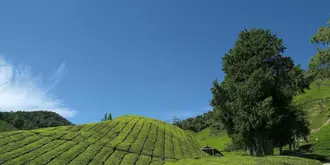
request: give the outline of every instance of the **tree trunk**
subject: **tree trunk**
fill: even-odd
[[[300,145],[299,142],[299,140],[297,140],[296,146],[299,150]]]
[[[279,147],[279,154],[282,155],[283,151],[283,147]]]
[[[254,155],[253,148],[250,144],[248,147],[247,145],[247,151],[249,155],[249,156],[253,156]]]
[[[264,138],[262,136],[261,138],[260,136],[259,141],[260,147],[259,145],[260,149],[261,155],[265,155],[267,150]]]
[[[292,144],[289,144],[289,151],[292,152]]]
[[[274,149],[273,145],[271,141],[266,140],[264,144],[265,155],[274,155]]]
[[[261,156],[261,148],[259,142],[259,140],[256,140],[254,144],[253,151],[254,149],[254,156]]]

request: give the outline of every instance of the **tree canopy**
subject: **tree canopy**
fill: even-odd
[[[198,132],[208,127],[218,128],[215,130],[219,130],[222,129],[222,124],[218,122],[216,122],[216,120],[213,116],[214,111],[209,111],[207,112],[202,114],[195,117],[192,117],[182,120],[174,116],[172,120],[172,124],[177,126],[185,130],[191,130],[197,132]]]
[[[18,111],[16,112],[0,112],[0,121],[3,121],[1,126],[4,127],[8,127],[8,128],[13,126],[15,129],[24,130],[34,129],[41,128],[49,127],[62,126],[71,125],[73,124],[61,116],[54,112],[46,111],[34,111],[28,112],[22,111]]]
[[[222,69],[225,74],[223,82],[214,81],[211,90],[213,96],[211,103],[217,113],[215,113],[219,119],[224,125],[228,133],[231,137],[234,143],[240,144],[247,149],[251,155],[265,155],[272,154],[274,145],[280,147],[289,143],[298,131],[299,119],[303,120],[301,127],[308,129],[308,123],[304,118],[304,114],[296,107],[291,104],[293,96],[309,87],[309,82],[299,65],[295,66],[293,60],[289,57],[282,56],[282,54],[286,48],[283,44],[282,40],[268,30],[258,29],[253,29],[249,30],[245,29],[240,33],[235,45],[222,59]],[[305,136],[308,132],[299,131]],[[292,125],[288,125],[291,121]]]
[[[313,56],[311,58],[309,62],[309,70],[312,74],[317,82],[318,87],[330,77],[330,26],[330,19],[328,22],[328,26],[322,27],[319,28],[317,33],[312,37],[311,42],[315,44],[323,46],[325,48],[320,48],[320,46],[317,50],[317,53]]]

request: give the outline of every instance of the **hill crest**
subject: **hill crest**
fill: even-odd
[[[201,145],[193,138],[177,127],[161,121],[145,117],[127,115],[115,119],[111,121],[96,123],[71,126],[64,126],[47,128],[32,130],[8,132],[0,133],[0,164],[4,163],[9,164],[37,164],[41,163],[60,164],[121,164],[125,165],[134,164],[162,164],[166,161],[172,161],[187,158],[202,157],[206,156],[200,149]]]

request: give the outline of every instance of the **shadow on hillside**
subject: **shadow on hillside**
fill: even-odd
[[[316,154],[311,150],[312,144],[308,144],[300,146],[298,150],[291,151],[291,152],[288,150],[283,150],[282,156],[283,155],[292,156],[305,158],[309,159],[313,159],[318,160],[324,163],[325,162],[329,162],[330,160],[325,156]]]

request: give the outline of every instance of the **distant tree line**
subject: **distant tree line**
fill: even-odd
[[[28,112],[22,111],[18,111],[16,112],[0,112],[0,120],[2,124],[0,125],[3,127],[9,127],[13,126],[15,128],[19,130],[25,130],[41,128],[60,126],[64,126],[71,125],[73,124],[61,116],[54,112],[46,111],[34,111]],[[5,130],[7,129],[3,128],[1,129]]]
[[[191,130],[197,132],[198,132],[208,127],[211,127],[215,129],[213,130],[220,130],[224,129],[222,123],[216,121],[217,119],[212,116],[214,116],[214,112],[213,111],[209,111],[207,112],[202,114],[195,117],[191,117],[186,119],[179,119],[178,117],[174,116],[172,119],[172,124],[181,128],[182,129],[187,130]]]
[[[104,116],[101,120],[101,121],[105,121],[112,120],[112,114],[111,113],[107,113],[107,111],[104,115]]]

